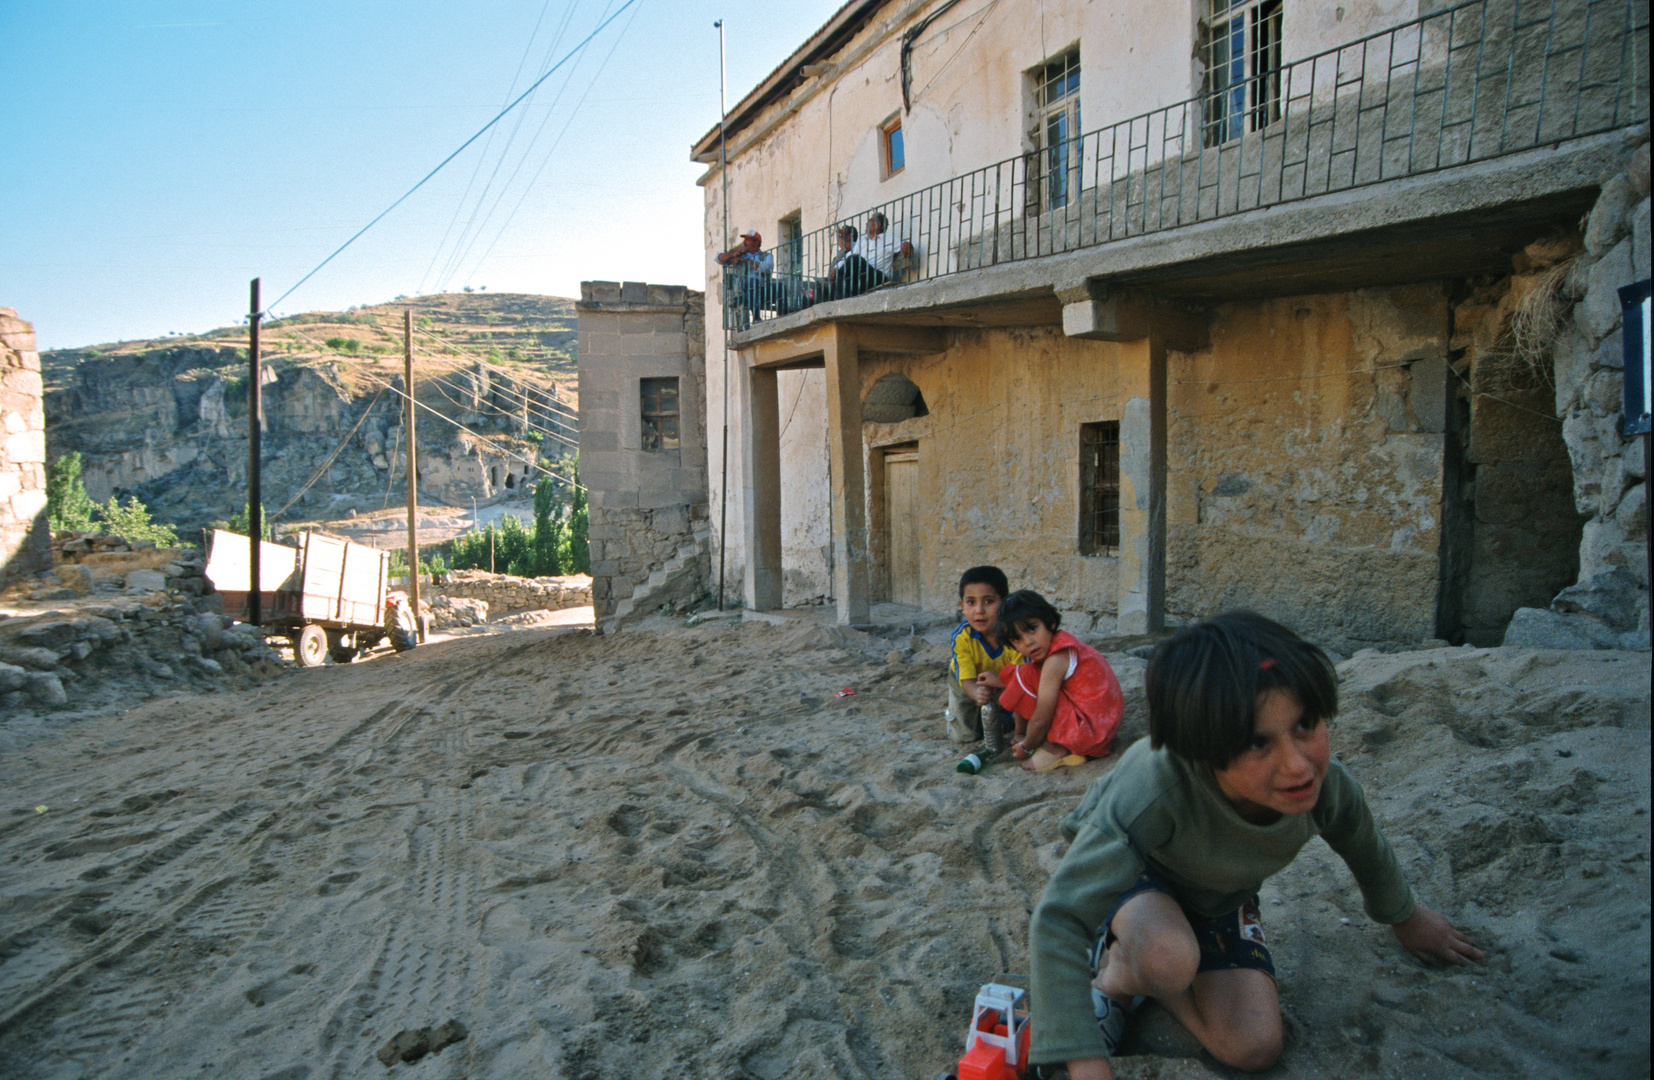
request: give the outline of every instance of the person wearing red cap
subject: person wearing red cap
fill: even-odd
[[[757,230],[741,233],[741,244],[716,256],[716,261],[726,268],[725,283],[725,302],[734,316],[733,329],[745,329],[750,325],[752,313],[763,308],[768,297],[770,279],[773,268],[773,255],[762,250],[762,236]]]

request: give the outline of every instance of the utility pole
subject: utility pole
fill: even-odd
[[[727,321],[722,314],[728,310],[728,299],[722,294],[728,285],[728,274],[721,274],[720,293],[720,315],[723,364],[723,409],[720,498],[718,595],[717,608],[722,612],[725,601],[725,553],[727,549],[727,492],[729,473],[728,453],[729,447],[729,350]],[[729,186],[727,168],[726,120],[727,114],[726,89],[726,62],[724,20],[720,19],[714,22],[719,34],[720,68],[720,162],[722,230],[719,252],[726,251],[732,246],[729,234]]]
[[[247,605],[248,622],[256,627],[261,621],[261,551],[262,529],[261,484],[261,439],[260,278],[254,278],[250,285],[248,411],[248,442],[249,468],[248,491],[249,569],[250,578]]]
[[[404,312],[406,417],[407,437],[407,458],[406,467],[409,583],[409,595],[419,640],[424,643],[424,626],[419,604],[419,554],[417,536],[417,483],[412,334],[412,315],[410,306]]]

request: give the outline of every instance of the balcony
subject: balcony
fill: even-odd
[[[1064,145],[1007,159],[918,190],[770,249],[774,272],[762,276],[726,275],[723,328],[735,332],[815,306],[992,267],[1077,252],[1261,210],[1462,168],[1648,122],[1648,8],[1626,0],[1472,0],[1225,87],[1085,134]],[[868,279],[843,270],[839,229],[883,213],[893,240],[911,244],[911,256],[897,261],[888,280]]]

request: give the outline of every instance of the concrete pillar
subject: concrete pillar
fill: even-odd
[[[752,366],[748,354],[739,355],[740,380],[741,440],[739,450],[743,463],[742,514],[746,555],[743,586],[744,606],[752,610],[778,610],[782,605],[782,583],[780,432],[776,371]]]
[[[853,329],[835,323],[824,347],[833,523],[834,573],[838,623],[845,624],[867,623],[869,617],[865,478],[858,348]]]
[[[1166,343],[1157,334],[1121,345],[1122,375],[1128,397],[1120,423],[1120,525],[1118,619],[1119,632],[1127,635],[1154,632],[1164,628],[1166,523]]]

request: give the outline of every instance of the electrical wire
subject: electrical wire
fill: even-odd
[[[579,100],[575,104],[534,174],[523,188],[518,200],[473,268],[473,274],[486,262],[499,242],[504,237],[516,215],[520,210],[552,158],[553,154],[605,69],[636,17],[638,11],[634,11],[632,16],[620,31]]]
[[[294,505],[308,490],[337,457],[376,406],[383,395],[381,390],[364,409],[356,421],[334,449],[292,497],[282,507],[268,518],[272,523]]]
[[[455,241],[455,247],[448,257],[448,263],[444,266],[441,279],[443,291],[448,291],[459,271],[473,247],[486,229],[493,218],[500,205],[514,181],[523,168],[523,164],[533,152],[551,119],[552,114],[562,100],[562,96],[572,84],[580,63],[576,63],[569,71],[551,102],[546,108],[546,112],[539,122],[539,127],[534,128],[534,136],[529,139],[528,147],[520,154],[509,176],[500,188],[500,194],[496,195],[495,199],[479,223],[476,219],[486,199],[486,193],[476,201],[475,207],[471,208],[471,216],[465,226],[464,240]],[[495,168],[488,178],[488,189],[493,189],[493,183],[500,173],[501,168],[506,160],[506,155],[502,150],[499,158],[495,163]],[[541,162],[541,170],[551,158],[551,153],[556,147],[555,143],[546,152],[546,156]],[[523,116],[518,116],[518,124],[511,134],[514,138],[523,125]],[[615,45],[619,45],[620,41],[626,30],[622,30],[615,40]],[[609,12],[609,5],[615,0],[609,0],[609,3],[604,3],[604,16]],[[581,95],[581,104],[586,100],[586,94]],[[476,226],[475,231],[471,226],[474,222]],[[583,52],[580,60],[584,60]],[[570,120],[574,119],[571,113]],[[575,111],[579,111],[578,105]]]
[[[436,262],[452,231],[475,184],[492,143],[493,132],[474,165],[472,174],[463,193],[455,205],[454,211],[442,237],[432,255],[431,261],[421,278],[416,292],[424,292],[426,282],[435,266]],[[551,0],[544,0],[541,11],[525,47],[506,95],[507,101],[515,90],[546,13],[549,9]],[[577,0],[571,0],[565,12],[565,24],[574,7]],[[561,37],[561,28],[550,47],[554,50]]]
[[[580,491],[587,491],[585,487],[570,479],[543,467],[537,461],[524,457],[508,447],[502,447],[493,438],[477,432],[412,398],[414,404],[492,448],[507,458],[522,462],[530,468],[556,479]],[[406,390],[397,388],[388,381],[367,370],[360,370],[356,374],[405,399],[411,399]],[[289,328],[290,332],[320,347],[316,341],[297,329]],[[386,499],[387,505],[390,479],[388,474]],[[404,414],[405,409],[398,409],[399,415]],[[394,473],[394,463],[388,473]]]
[[[568,60],[578,54],[600,33],[638,0],[624,0],[620,8],[606,19],[574,48],[542,75],[526,90],[491,119],[394,202],[349,239],[268,306],[271,311],[375,225],[400,205],[533,92]]]
[[[499,446],[493,438],[475,431],[420,402],[415,398],[413,404],[494,449],[505,457],[518,461],[539,472],[583,492],[588,490],[585,486],[544,467],[534,460],[525,457],[506,447]],[[408,397],[406,391],[395,386],[373,374],[364,372],[363,377],[404,398]]]
[[[519,115],[510,137],[495,162],[487,183],[473,206],[465,227],[461,233],[461,239],[457,240],[442,271],[437,280],[443,283],[440,289],[447,292],[447,284],[457,271],[462,259],[462,250],[467,250],[476,237],[473,226],[477,224],[477,217],[504,164],[510,148],[526,119],[526,112]],[[579,66],[578,61],[569,71],[553,98],[522,157],[526,157],[549,121],[551,114],[570,85]],[[504,196],[505,186],[495,198],[494,207]],[[492,216],[493,209],[492,205],[483,221]],[[603,14],[607,16],[609,5],[606,3]],[[572,7],[568,10],[572,15]],[[482,226],[476,226],[479,231]]]
[[[492,373],[497,374],[515,381],[517,376],[506,369],[494,365],[457,345],[427,331],[415,331],[421,335],[442,343],[453,350],[455,355],[471,360],[476,366]],[[551,399],[548,407],[563,414],[567,419],[577,424],[579,420],[578,412],[564,405],[556,399]],[[528,399],[519,393],[502,387],[500,391],[508,394],[517,393],[518,398],[527,404]]]

